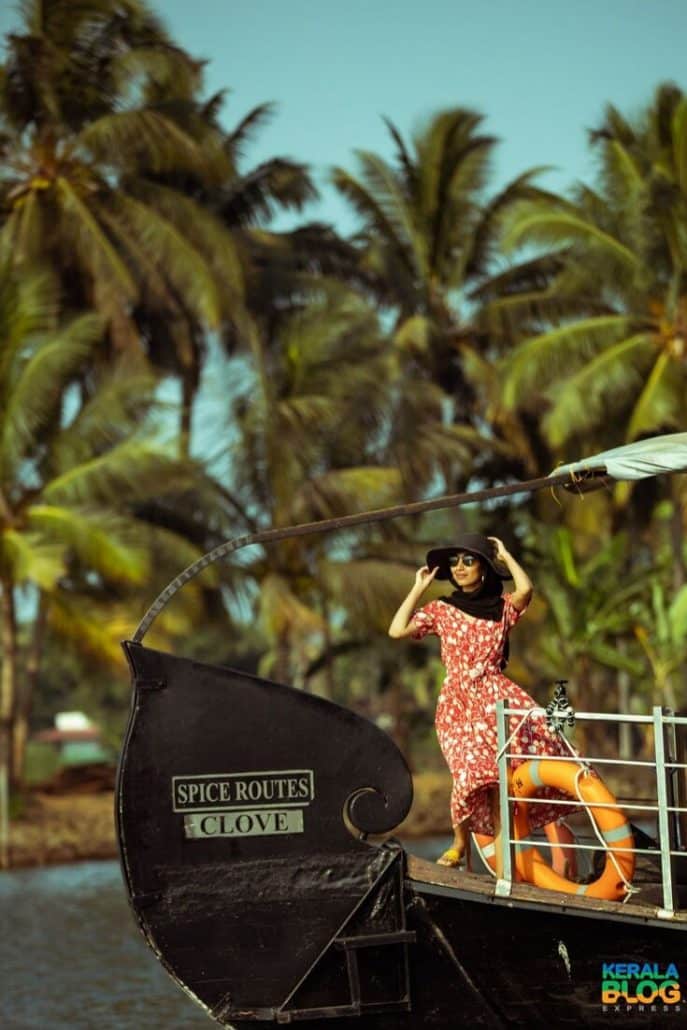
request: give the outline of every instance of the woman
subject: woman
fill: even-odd
[[[508,652],[507,635],[528,606],[533,590],[530,579],[499,538],[464,533],[452,547],[431,550],[426,557],[427,564],[417,571],[413,587],[395,614],[388,631],[391,637],[420,639],[430,632],[440,636],[442,657],[447,673],[438,700],[435,722],[439,743],[452,775],[451,815],[454,834],[454,844],[438,860],[441,865],[457,866],[465,853],[468,831],[495,836],[496,876],[501,876],[503,867],[500,834],[495,703],[504,698],[509,707],[532,708],[536,702],[502,673]],[[558,736],[539,719],[521,721],[522,715],[510,719],[510,733],[521,723],[521,727],[507,750],[522,754],[567,754]],[[450,581],[456,589],[452,594],[416,610],[418,602],[434,579]],[[529,825],[539,827],[571,812],[563,806],[537,804]],[[513,578],[513,592],[502,594],[503,579]],[[564,796],[546,787],[540,795],[551,798]],[[513,769],[523,760],[512,760]]]

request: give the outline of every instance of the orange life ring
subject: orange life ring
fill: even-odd
[[[634,838],[628,821],[611,793],[595,772],[586,769],[580,776],[580,765],[574,762],[541,759],[526,761],[513,772],[512,785],[514,797],[524,800],[531,797],[542,787],[553,787],[575,798],[579,795],[589,806],[590,813],[609,848],[607,852],[604,871],[598,879],[588,885],[580,885],[562,876],[551,868],[534,846],[515,846],[515,867],[522,879],[548,889],[610,900],[622,900],[627,892],[625,881],[629,882],[634,872],[635,856],[633,852],[620,849],[634,848]],[[517,806],[514,818],[514,836],[517,841],[525,838],[529,831],[526,803]],[[615,806],[599,808],[594,807],[594,802]]]
[[[562,876],[575,877],[577,869],[576,853],[574,849],[567,846],[575,843],[575,836],[565,823],[553,822],[543,826],[548,842],[553,846],[547,849],[551,857],[551,864],[554,871]],[[473,833],[472,836],[483,860],[494,873],[496,871],[494,837],[485,834]],[[516,870],[516,880],[523,879]]]

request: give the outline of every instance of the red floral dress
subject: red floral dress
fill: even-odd
[[[533,699],[501,672],[501,662],[508,633],[522,613],[514,607],[511,595],[505,593],[502,618],[498,622],[469,616],[451,604],[436,599],[415,612],[413,617],[418,628],[412,637],[418,640],[431,633],[438,635],[441,642],[441,655],[447,673],[438,698],[435,722],[439,743],[452,775],[451,816],[454,827],[468,818],[467,828],[473,832],[494,835],[487,788],[498,783],[496,716],[496,700],[505,699],[509,707],[530,708],[535,706]],[[541,716],[525,720],[507,748],[509,752],[532,755],[570,755],[569,749]],[[534,828],[571,814],[572,806],[536,804],[529,806],[530,826]],[[543,788],[537,796],[571,800],[553,788]],[[509,734],[514,732],[524,716],[510,716]],[[517,768],[524,760],[512,759],[510,768]]]

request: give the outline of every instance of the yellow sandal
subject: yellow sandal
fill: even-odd
[[[437,860],[437,864],[449,867],[456,867],[460,865],[463,855],[455,848],[449,848]]]

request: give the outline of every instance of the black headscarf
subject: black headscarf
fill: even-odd
[[[477,590],[470,592],[464,592],[451,574],[450,580],[456,588],[452,594],[441,598],[441,600],[458,608],[473,617],[485,619],[489,621],[501,621],[504,603],[502,593],[503,584],[501,580],[487,563],[483,562],[485,574],[483,581]]]
[[[486,562],[482,562],[485,569],[485,574],[483,582],[477,590],[467,593],[463,591],[451,574],[450,580],[456,588],[452,594],[441,598],[443,602],[453,606],[473,617],[497,622],[501,620],[503,614],[504,602],[502,594],[503,582]],[[506,638],[501,665],[502,669],[506,667],[509,656],[509,644]]]

